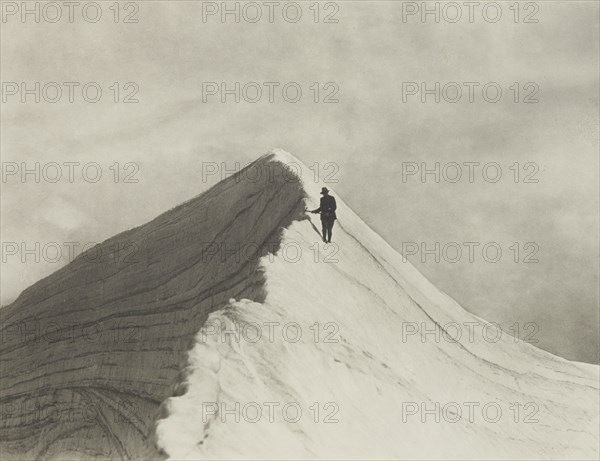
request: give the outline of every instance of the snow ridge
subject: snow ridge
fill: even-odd
[[[472,315],[430,283],[357,216],[333,191],[339,210],[332,246],[320,242],[318,218],[310,214],[299,218],[283,230],[279,250],[260,259],[260,269],[264,276],[265,295],[259,302],[235,298],[212,314],[199,332],[188,359],[186,394],[168,399],[168,416],[157,424],[158,444],[171,459],[483,459],[598,459],[599,416],[598,368],[564,360],[518,340]],[[266,161],[286,164],[301,178],[306,208],[318,207],[319,189],[326,184],[311,182],[312,172],[291,154],[278,149],[265,156]]]

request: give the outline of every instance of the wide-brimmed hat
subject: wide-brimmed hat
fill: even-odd
[[[319,193],[324,194],[325,194],[329,192],[329,191],[326,187],[322,187],[321,192]]]

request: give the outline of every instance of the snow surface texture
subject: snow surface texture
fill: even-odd
[[[281,237],[281,230],[304,216],[303,193],[297,182],[286,181],[279,165],[271,163],[274,173],[256,180],[240,181],[242,174],[230,175],[209,189],[146,223],[115,235],[95,246],[91,257],[82,254],[65,266],[24,290],[14,302],[1,309],[0,334],[0,452],[2,460],[97,460],[118,459],[163,460],[155,444],[155,426],[163,411],[162,402],[180,391],[182,370],[198,333],[211,313],[225,306],[230,298],[247,298],[264,303],[264,277],[259,265],[260,256],[276,253]],[[260,171],[266,170],[267,156],[252,163]],[[252,243],[241,258],[235,247],[241,243]],[[229,250],[224,258],[219,248]]]
[[[599,459],[599,367],[569,361],[545,352],[500,331],[465,310],[429,282],[357,216],[332,192],[338,202],[338,217],[333,234],[334,246],[321,243],[319,216],[310,215],[286,228],[277,254],[262,257],[261,264],[266,280],[266,296],[262,303],[231,299],[228,305],[210,315],[189,353],[184,394],[168,399],[166,418],[158,421],[156,432],[159,447],[172,459],[301,459],[305,458],[378,459]],[[300,165],[308,209],[317,208],[322,184],[311,183],[312,172],[289,153],[275,149],[271,161]]]

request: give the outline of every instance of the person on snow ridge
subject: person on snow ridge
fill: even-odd
[[[336,202],[334,197],[329,195],[329,191],[326,187],[322,187],[321,193],[323,196],[320,200],[320,207],[310,212],[313,213],[320,213],[320,217],[322,225],[322,229],[323,241],[327,243],[331,243],[332,230],[334,222],[337,217],[335,212],[337,207]]]

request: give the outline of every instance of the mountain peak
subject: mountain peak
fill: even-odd
[[[303,162],[296,157],[292,154],[285,150],[281,148],[272,148],[265,156],[270,160],[279,162],[285,164],[289,164],[296,163],[302,166],[304,166]]]
[[[158,459],[166,455],[174,459],[375,458],[432,459],[513,458],[597,458],[598,423],[591,410],[598,407],[598,368],[566,361],[513,338],[468,312],[439,290],[359,218],[339,197],[332,244],[322,245],[319,218],[305,209],[318,203],[323,182],[301,160],[281,149],[274,149],[248,166],[261,169],[227,177],[205,192],[141,226],[119,234],[98,245],[92,258],[83,256],[27,289],[15,302],[2,309],[0,380],[0,449],[4,459]],[[422,407],[455,405],[474,403],[501,406],[503,420],[491,425],[479,411],[477,420],[422,424]],[[296,425],[280,418],[252,422],[225,415],[258,402],[272,402],[279,409],[292,405],[305,415]],[[540,424],[513,424],[510,402],[535,406]],[[60,407],[66,417],[39,419],[22,411]],[[339,425],[313,421],[316,402],[324,417],[339,417]],[[230,334],[215,334],[215,326],[223,326]],[[220,410],[206,415],[207,402]],[[405,411],[407,402],[412,412],[407,424]],[[272,162],[286,166],[284,170],[272,169]]]
[[[255,163],[260,165],[263,161],[268,162],[276,162],[285,168],[275,170],[275,174],[282,174],[286,181],[297,182],[306,198],[308,206],[318,205],[321,196],[320,193],[322,187],[327,187],[332,195],[335,195],[335,190],[331,186],[339,181],[335,176],[337,169],[332,171],[330,170],[325,171],[325,165],[321,165],[317,164],[319,170],[315,171],[308,166],[300,159],[284,149],[278,148],[272,148],[268,153],[258,158]],[[336,166],[332,162],[328,162],[335,168]],[[327,182],[325,177],[331,179]]]

